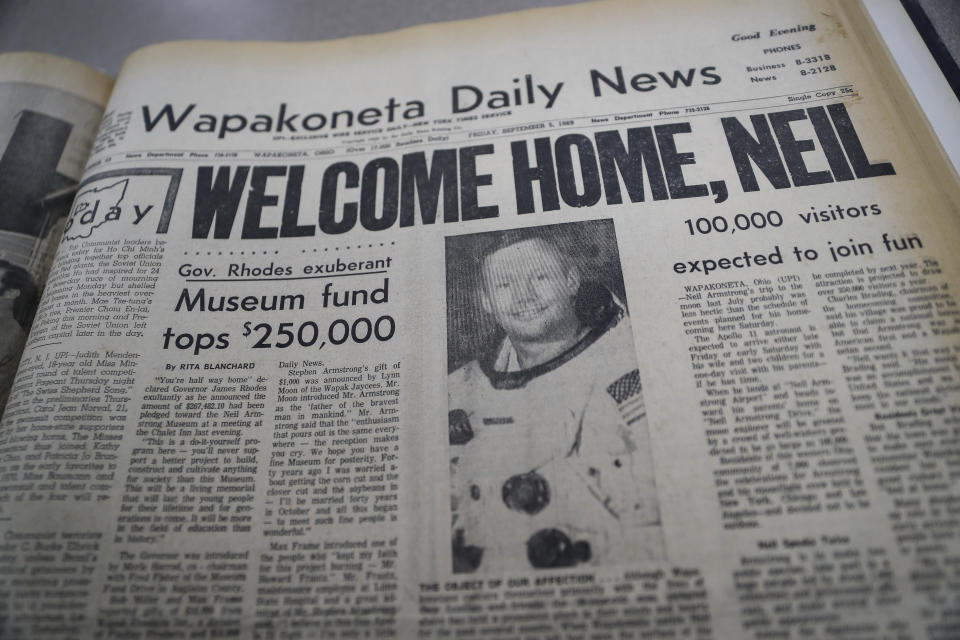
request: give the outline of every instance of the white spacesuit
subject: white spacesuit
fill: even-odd
[[[532,566],[540,568],[627,563],[663,559],[663,544],[645,411],[629,317],[604,289],[609,304],[573,347],[537,366],[520,371],[509,337],[503,337],[487,355],[452,372],[448,380],[452,490],[454,571],[516,570]]]

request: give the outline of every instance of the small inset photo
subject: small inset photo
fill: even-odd
[[[664,547],[643,395],[613,221],[598,220],[448,237],[446,241],[446,273],[449,435],[452,519],[451,544],[453,572],[514,572],[521,570],[639,563],[664,560]]]

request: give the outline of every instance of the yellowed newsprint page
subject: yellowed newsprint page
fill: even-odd
[[[14,53],[0,55],[0,413],[8,396],[24,346],[75,190],[84,170],[112,85],[112,79],[80,63],[46,54]]]
[[[590,3],[322,44],[173,43],[138,51],[123,69],[78,190],[0,430],[4,638],[200,639],[400,638],[945,640],[960,637],[960,370],[957,181],[869,31],[858,3],[822,1],[684,2]]]

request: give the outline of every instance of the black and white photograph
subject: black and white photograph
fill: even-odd
[[[53,250],[43,245],[56,242],[70,206],[102,113],[102,107],[81,97],[49,87],[15,82],[1,82],[0,87],[0,199],[3,203],[3,214],[0,218],[0,256],[44,277],[45,273],[39,265],[47,258],[39,253]]]
[[[0,258],[0,333],[3,337],[0,341],[0,409],[4,405],[9,394],[24,345],[35,314],[39,296],[39,290],[31,275],[25,269]]]
[[[561,568],[663,560],[664,549],[645,407],[613,221],[596,220],[448,237],[446,243],[449,435],[452,521],[452,565],[455,572]]]

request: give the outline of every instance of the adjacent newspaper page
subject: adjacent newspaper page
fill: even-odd
[[[856,2],[685,2],[592,3],[322,44],[175,43],[141,50],[123,68],[73,206],[0,431],[4,636],[14,638],[450,638],[956,638],[960,632],[960,405],[957,182]]]
[[[20,358],[59,239],[59,235],[75,194],[75,187],[82,175],[112,86],[112,79],[82,64],[47,54],[13,53],[0,56],[0,223],[0,324],[0,413],[8,396]]]

